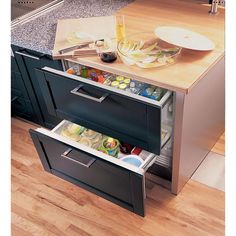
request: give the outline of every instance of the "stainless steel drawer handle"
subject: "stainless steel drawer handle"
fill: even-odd
[[[84,94],[78,91],[84,86],[82,85],[80,85],[74,89],[70,91],[71,93],[85,98],[101,103],[108,95],[107,93],[102,96],[103,97],[97,98],[93,97],[89,95]]]
[[[67,149],[62,155],[61,153],[61,157],[62,157],[74,162],[87,168],[89,168],[96,160],[95,158],[91,158],[86,164],[74,159],[69,157],[68,154],[73,150],[71,148]]]
[[[14,52],[19,55],[20,55],[31,58],[36,60],[40,60],[40,57],[38,57],[25,53],[17,51]]]

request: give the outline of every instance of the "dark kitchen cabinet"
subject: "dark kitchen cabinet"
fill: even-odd
[[[14,56],[11,56],[11,114],[12,116],[16,116],[32,121],[36,121],[37,119],[36,113],[34,113],[32,104],[30,99],[25,85],[23,79],[16,61]]]
[[[31,120],[45,127],[51,128],[55,126],[61,120],[53,116],[48,113],[44,99],[37,80],[35,72],[37,68],[41,68],[45,66],[48,66],[55,69],[62,70],[62,66],[60,61],[53,61],[50,55],[44,54],[27,49],[12,45],[12,48],[15,59],[18,66],[19,71],[21,74],[27,93],[32,105],[33,113]]]

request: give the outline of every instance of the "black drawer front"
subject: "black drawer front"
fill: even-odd
[[[111,165],[88,154],[78,150],[73,149],[67,156],[72,159],[68,159],[61,156],[64,152],[68,150],[68,146],[62,144],[58,142],[48,139],[43,142],[44,147],[47,152],[48,159],[50,164],[51,168],[59,171],[67,175],[82,181],[82,182],[100,190],[118,198],[131,204],[130,188],[129,183],[130,183],[129,176],[128,172],[117,168]],[[89,167],[84,166],[80,163],[86,164],[94,160],[95,158],[95,162]]]
[[[73,121],[102,133],[119,139],[129,143],[143,148],[151,152],[158,154],[160,153],[160,146],[161,142],[160,138],[161,128],[161,111],[159,107],[155,107],[133,99],[84,83],[48,72],[38,71],[38,78],[49,113],[55,116]],[[106,96],[102,102],[92,100],[91,97],[97,99],[104,97],[102,96]],[[77,90],[78,94],[73,94],[71,91],[80,86],[81,88]],[[85,94],[90,97],[88,98],[81,96],[81,93]]]
[[[52,138],[31,129],[30,133],[44,168],[46,170],[52,173],[57,172],[61,173],[63,178],[67,180],[70,178],[81,183],[81,187],[87,186],[91,191],[91,188],[99,195],[103,194],[108,199],[116,203],[118,201],[123,204],[118,204],[129,209],[131,209],[138,214],[144,215],[144,191],[143,176],[132,172],[96,157],[92,155],[60,142]],[[72,151],[65,153],[68,149]]]

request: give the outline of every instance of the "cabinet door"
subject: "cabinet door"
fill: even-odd
[[[22,78],[21,74],[18,72],[11,71],[11,89],[12,93],[17,94],[17,96],[24,97],[22,98],[29,99],[27,91]]]
[[[35,69],[40,68],[44,66],[49,66],[57,69],[62,70],[61,61],[53,61],[49,55],[46,55],[26,49],[12,46],[21,72],[27,88],[29,96],[32,101],[35,111],[38,117],[38,123],[46,127],[50,128],[56,125],[59,121],[61,120],[53,116],[48,113],[46,108],[46,104],[43,98],[43,95],[40,89],[38,82],[36,78]]]
[[[11,56],[11,72],[21,73],[20,72],[20,71],[15,59],[14,56]]]
[[[31,102],[30,101],[30,100],[25,99],[19,96],[19,94],[15,93],[14,89],[11,94],[11,115],[14,116],[22,117],[23,118],[32,121],[34,121],[34,115]]]
[[[21,117],[28,120],[33,121],[37,120],[37,118],[34,113],[33,110],[31,102],[29,99],[28,93],[23,80],[18,66],[14,56],[11,56],[11,115]]]

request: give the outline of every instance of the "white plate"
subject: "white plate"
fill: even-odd
[[[169,27],[166,26],[162,27],[157,27],[154,31],[155,35],[161,39],[162,40],[174,45],[184,48],[195,50],[206,51],[213,50],[215,46],[213,42],[205,36],[189,30],[183,28],[173,27]]]

